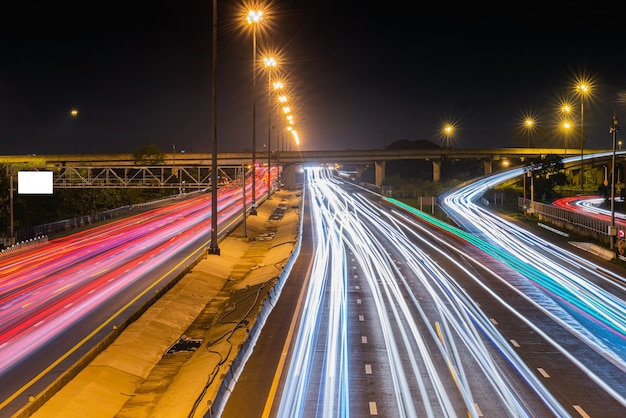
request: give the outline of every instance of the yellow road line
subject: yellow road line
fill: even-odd
[[[50,365],[4,401],[0,405],[0,410],[2,409],[14,400],[58,365],[76,351],[119,316],[123,312],[156,286],[165,278],[184,263],[201,251],[203,251],[210,241],[209,240],[163,275],[160,278],[130,301],[73,347],[56,360]]]

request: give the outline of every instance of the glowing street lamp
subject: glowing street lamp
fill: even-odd
[[[573,126],[570,119],[572,115],[573,110],[573,106],[569,103],[565,101],[561,103],[559,110],[561,114],[561,119],[560,128],[564,131],[565,141],[565,154],[567,154],[569,134],[570,131]]]
[[[591,91],[591,86],[586,80],[582,80],[576,85],[575,90],[580,98],[581,113],[580,118],[581,118],[580,127],[580,142],[581,156],[580,179],[581,193],[584,193],[584,144],[585,140],[584,125],[584,101],[585,97],[589,95]]]
[[[79,113],[78,109],[74,108],[72,108],[69,113],[71,118],[76,121],[78,120]],[[75,153],[78,153],[78,136],[77,132],[76,127],[74,127],[75,145]],[[74,125],[76,125],[76,122],[74,122]]]
[[[532,146],[531,133],[535,126],[535,122],[534,118],[530,117],[526,117],[524,120],[524,125],[523,125],[526,130],[527,136],[527,145],[530,149]]]
[[[450,140],[452,135],[454,131],[454,126],[450,124],[446,124],[443,129],[443,134],[446,138],[446,148],[450,148]]]
[[[255,215],[257,214],[256,205],[256,186],[255,182],[256,150],[256,72],[257,74],[256,65],[257,46],[256,37],[257,27],[258,27],[263,18],[263,11],[259,10],[249,10],[246,17],[247,24],[252,27],[253,41],[253,57],[252,61],[253,67],[252,98],[253,103],[252,110],[252,200],[250,214]]]
[[[267,200],[271,200],[271,116],[272,104],[271,95],[272,91],[271,74],[271,70],[275,69],[277,65],[277,60],[273,57],[264,57],[264,64],[267,71],[268,77],[268,129],[267,150],[268,156],[267,179],[267,183],[268,191]]]
[[[565,154],[567,154],[568,144],[568,138],[570,131],[570,130],[572,127],[571,123],[568,121],[564,121],[562,125],[562,128],[564,132],[565,140]]]

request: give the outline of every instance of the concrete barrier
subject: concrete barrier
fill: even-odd
[[[596,244],[585,242],[568,242],[572,245],[583,250],[602,258],[606,260],[611,260],[615,258],[615,251],[608,249]]]

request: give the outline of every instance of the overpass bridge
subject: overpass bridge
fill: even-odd
[[[212,153],[164,153],[164,160],[158,165],[138,165],[132,153],[115,154],[1,155],[0,164],[21,170],[54,170],[54,188],[103,188],[107,187],[132,188],[161,187],[199,189],[212,186]],[[270,162],[282,166],[282,176],[287,187],[295,186],[296,168],[308,164],[353,164],[359,167],[375,165],[375,184],[381,186],[385,178],[385,165],[388,161],[401,160],[420,160],[432,162],[433,181],[440,181],[442,161],[451,161],[467,159],[483,161],[484,174],[492,174],[495,162],[507,160],[521,160],[555,153],[564,157],[581,156],[581,165],[583,156],[579,150],[558,148],[516,148],[464,149],[447,148],[441,149],[393,150],[353,150],[273,151],[270,156],[265,152],[256,152],[256,164],[266,164],[269,158]],[[218,172],[216,178],[225,183],[238,177],[252,162],[252,152],[218,153],[217,160]],[[610,150],[582,150],[585,155],[611,151]]]

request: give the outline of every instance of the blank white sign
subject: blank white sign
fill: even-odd
[[[18,194],[53,194],[53,171],[18,171]]]

